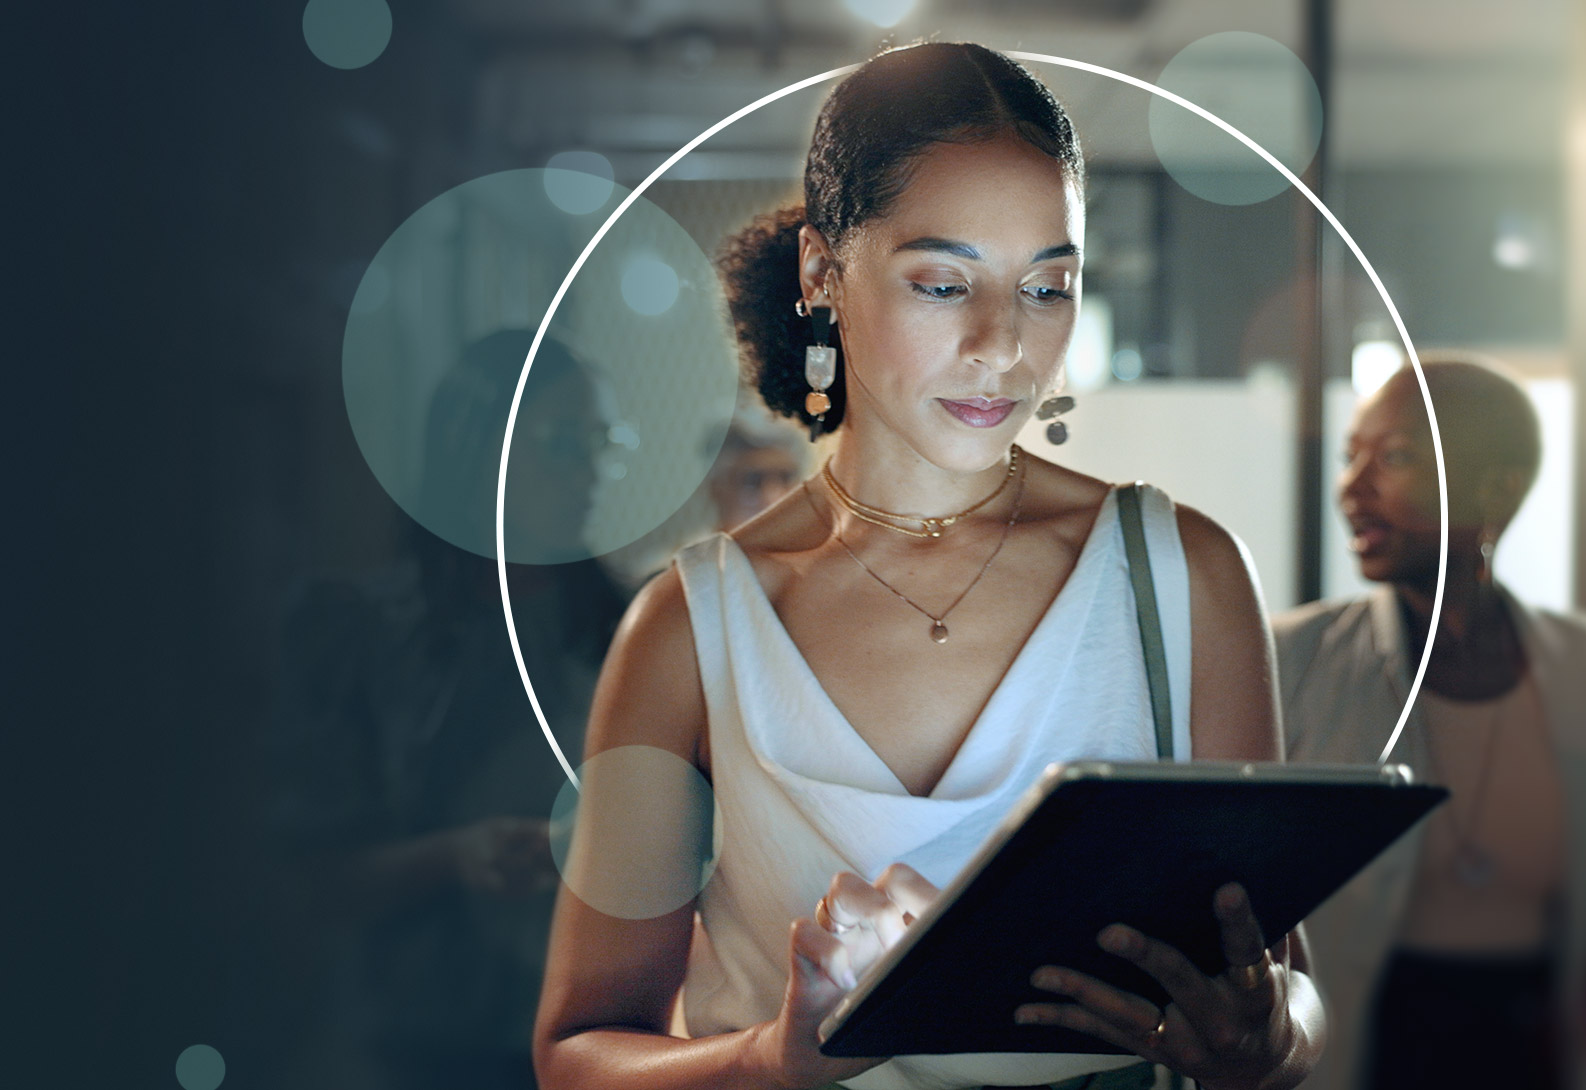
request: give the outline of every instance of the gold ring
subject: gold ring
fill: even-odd
[[[1257,989],[1265,981],[1270,969],[1270,959],[1264,952],[1261,960],[1256,963],[1240,966],[1230,966],[1228,971],[1232,977],[1234,983],[1239,989],[1248,991]]]
[[[1149,1047],[1156,1047],[1164,1035],[1167,1022],[1167,1012],[1164,1010],[1158,1023],[1154,1029],[1147,1035],[1146,1042]]]
[[[852,925],[841,924],[831,915],[826,896],[823,895],[816,904],[814,917],[818,925],[829,932],[839,935],[851,929]]]

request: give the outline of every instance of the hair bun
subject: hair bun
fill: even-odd
[[[745,380],[756,388],[769,409],[812,426],[816,421],[804,410],[804,396],[808,391],[803,375],[804,347],[811,341],[809,322],[794,311],[801,294],[799,275],[799,232],[807,221],[803,205],[786,207],[755,217],[742,231],[726,240],[715,259],[725,285],[730,312],[741,349]],[[839,376],[827,393],[832,405],[824,415],[823,431],[833,431],[841,421],[843,406],[840,344],[833,329],[833,343],[839,347]]]

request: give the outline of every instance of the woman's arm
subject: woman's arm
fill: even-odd
[[[1325,1020],[1313,981],[1303,933],[1298,929],[1267,948],[1243,889],[1233,884],[1218,890],[1213,905],[1229,970],[1209,978],[1172,947],[1118,924],[1104,929],[1098,939],[1103,948],[1138,965],[1162,984],[1173,1000],[1166,1009],[1073,970],[1048,966],[1037,970],[1032,982],[1071,1001],[1063,1004],[1031,1004],[1019,1010],[1023,1019],[1066,1026],[1098,1036],[1197,1079],[1209,1090],[1276,1090],[1297,1085],[1317,1062],[1325,1038]],[[1249,559],[1235,538],[1199,512],[1180,506],[1177,519],[1189,569],[1192,642],[1191,732],[1195,758],[1242,761],[1280,761],[1282,748],[1271,638]]]
[[[1212,520],[1192,508],[1178,506],[1178,523],[1190,571],[1192,662],[1191,730],[1195,757],[1205,759],[1282,761],[1284,752],[1274,646],[1252,561],[1243,544]],[[1296,1038],[1286,1059],[1262,1086],[1293,1086],[1316,1064],[1325,1041],[1325,1016],[1311,973],[1309,952],[1302,928],[1298,927],[1268,950],[1274,965],[1285,974],[1287,1017]]]
[[[1213,520],[1191,508],[1178,506],[1178,523],[1189,569],[1192,639],[1191,734],[1195,758],[1217,760],[1279,761],[1284,755],[1273,642],[1251,558],[1242,544]],[[1325,1018],[1310,971],[1308,947],[1301,928],[1269,947],[1274,974],[1283,978],[1271,997],[1288,1011],[1274,1010],[1273,1034],[1281,1033],[1285,1020],[1294,1040],[1282,1063],[1260,1086],[1293,1086],[1317,1063],[1325,1037]],[[1243,943],[1247,950],[1229,949],[1230,964],[1248,964],[1258,959],[1262,941],[1241,892],[1231,917],[1226,902],[1217,904],[1218,917],[1224,924],[1225,942]],[[1229,924],[1237,929],[1230,941]]]
[[[1275,761],[1283,758],[1274,650],[1268,624],[1249,557],[1241,544],[1219,525],[1196,510],[1179,505],[1178,523],[1189,571],[1192,642],[1191,729],[1194,757],[1207,760]]]
[[[691,1040],[668,1036],[669,1017],[685,972],[693,925],[693,900],[651,919],[623,919],[595,910],[577,896],[577,877],[560,891],[535,1035],[535,1059],[540,1085],[550,1090],[605,1090],[617,1086],[639,1090],[727,1087],[749,1090],[816,1085],[863,1070],[873,1062],[834,1061],[818,1054],[814,1029],[841,996],[842,945],[808,919],[792,922],[788,987],[778,1019],[733,1033]],[[674,569],[657,578],[639,595],[619,629],[598,684],[591,715],[587,751],[591,757],[627,745],[655,746],[699,768],[707,713],[680,580]],[[586,776],[579,835],[584,836],[583,817],[603,804]],[[616,877],[639,883],[676,884],[677,874],[633,874]],[[652,853],[682,861],[692,854],[686,851]]]

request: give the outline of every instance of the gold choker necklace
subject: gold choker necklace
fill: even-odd
[[[941,614],[933,614],[900,591],[866,564],[842,537],[834,521],[829,528],[838,543],[860,568],[879,584],[909,606],[929,619],[932,623],[928,637],[938,645],[945,644],[950,635],[945,620],[979,582],[987,569],[1000,553],[1013,526],[1020,516],[1025,476],[1021,474],[1014,496],[1013,507],[995,547],[965,588]],[[815,503],[808,481],[804,481],[803,488],[806,498],[818,519],[826,521]]]
[[[945,530],[999,497],[1017,472],[1020,447],[1012,444],[1007,472],[994,491],[972,506],[955,514],[939,517],[927,517],[897,514],[863,504],[846,491],[837,481],[831,469],[830,459],[823,466],[822,477],[829,490],[842,506],[858,519],[912,537],[924,539],[939,539]],[[917,529],[903,524],[907,523],[919,524]]]

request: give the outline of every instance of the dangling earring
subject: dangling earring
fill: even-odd
[[[1477,582],[1483,586],[1490,586],[1493,581],[1493,566],[1497,535],[1489,525],[1484,525],[1481,531],[1478,543],[1480,559],[1477,571]]]
[[[805,364],[805,377],[811,389],[805,400],[805,412],[813,418],[810,427],[810,440],[814,443],[820,434],[826,413],[831,407],[831,400],[826,391],[836,379],[836,349],[829,345],[831,318],[831,307],[810,307],[801,298],[795,305],[796,314],[811,318],[814,343],[806,347]]]
[[[1073,409],[1075,405],[1075,398],[1065,395],[1046,400],[1037,410],[1035,415],[1038,420],[1050,420]],[[1068,437],[1068,429],[1062,421],[1053,420],[1046,430],[1046,439],[1054,445],[1062,444]]]

